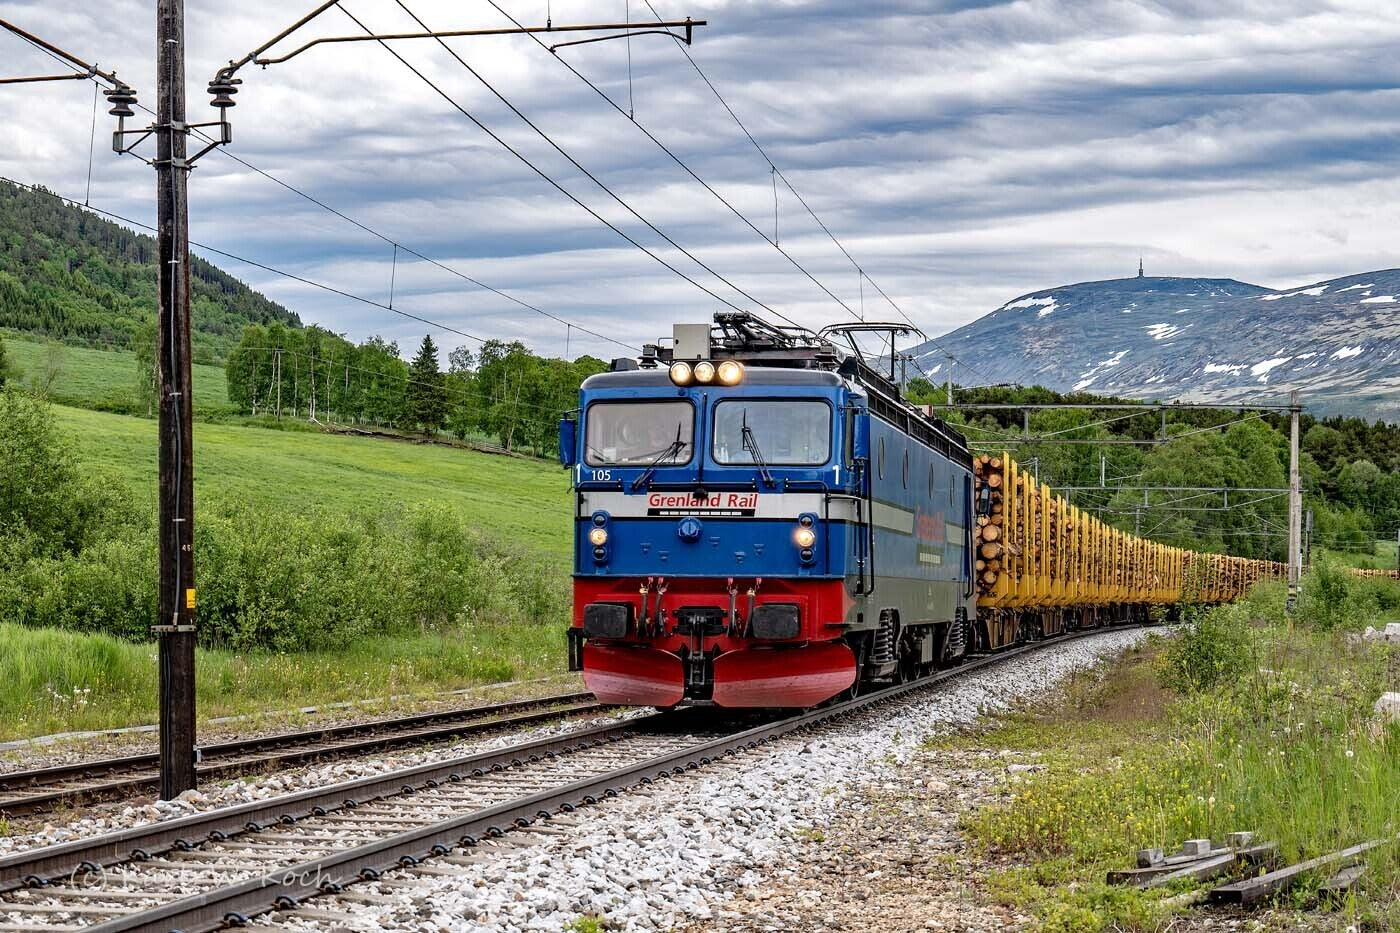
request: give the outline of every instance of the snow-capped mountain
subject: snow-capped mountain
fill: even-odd
[[[1400,270],[1394,269],[1341,278],[1298,289],[1277,291],[1228,279],[1142,277],[1083,283],[1030,293],[957,330],[912,351],[935,382],[946,376],[945,348],[960,361],[953,378],[960,383],[1005,382],[1157,400],[1274,401],[1296,387],[1311,410],[1400,420]]]

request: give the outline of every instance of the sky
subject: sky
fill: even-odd
[[[377,302],[446,326],[446,330],[219,255],[204,255],[300,316],[357,340],[378,333],[410,353],[426,330],[446,349],[484,338],[521,339],[545,354],[615,356],[732,306],[811,325],[908,317],[931,337],[946,333],[1034,289],[1135,274],[1141,256],[1150,275],[1229,277],[1278,289],[1399,265],[1394,256],[1400,209],[1400,4],[1389,0],[993,0],[754,2],[699,0],[495,0],[392,0],[343,0],[343,9],[379,33],[417,30],[407,10],[435,30],[553,24],[703,18],[688,60],[675,40],[655,35],[549,51],[526,36],[447,40],[462,62],[432,40],[393,45],[420,77],[378,44],[318,45],[284,64],[243,70],[230,148],[204,156],[190,178],[193,241]],[[0,87],[0,174],[147,223],[154,218],[154,172],[139,159],[110,152],[106,104],[98,111],[94,152],[92,85],[75,81]],[[117,74],[153,106],[154,2],[0,1],[0,16]],[[204,87],[219,65],[260,45],[317,5],[311,0],[186,0],[190,120],[214,119]],[[0,33],[0,76],[55,73],[59,66],[15,37]],[[275,49],[361,30],[335,7]],[[271,179],[269,175],[354,219],[350,223]],[[469,276],[553,317],[472,284]],[[395,251],[395,241],[438,264]],[[619,343],[564,326],[559,317]]]

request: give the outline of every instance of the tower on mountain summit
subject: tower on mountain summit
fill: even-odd
[[[1143,261],[1140,256],[1139,267],[1137,277],[1140,278],[1144,277],[1144,272]]]

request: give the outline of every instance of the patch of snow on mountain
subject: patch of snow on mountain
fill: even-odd
[[[938,364],[931,369],[927,371],[926,375],[931,376],[937,374],[941,369],[942,364]]]
[[[1164,323],[1158,323],[1142,328],[1155,340],[1162,340],[1176,335],[1181,332],[1182,328]]]
[[[1003,306],[1002,310],[1041,308],[1037,314],[1037,318],[1042,318],[1056,310],[1056,299],[1052,297],[1032,297],[1016,301]]]
[[[1339,289],[1339,293],[1355,290],[1360,290],[1374,287],[1374,283],[1367,283],[1365,284],[1356,284]]]
[[[1123,358],[1129,351],[1125,349],[1119,351],[1109,358],[1100,362],[1089,371],[1081,373],[1081,381],[1075,384],[1073,391],[1080,391],[1091,385],[1103,369],[1111,368],[1120,364]]]
[[[1322,295],[1329,286],[1322,285],[1287,293],[1276,293],[1259,296],[1259,300],[1264,301],[1273,301],[1305,295],[1315,297]]]
[[[1208,363],[1204,368],[1203,372],[1208,374],[1223,373],[1228,373],[1232,374],[1241,371],[1244,367],[1238,364],[1224,364]]]
[[[1359,356],[1363,349],[1361,345],[1353,347],[1344,347],[1336,351],[1330,355],[1329,359],[1344,359]]]
[[[1278,357],[1255,364],[1250,369],[1251,375],[1260,377],[1259,381],[1263,382],[1267,382],[1268,378],[1268,373],[1274,368],[1290,361],[1293,357]]]
[[[1367,298],[1363,298],[1360,303],[1366,304],[1395,303],[1396,299],[1394,295],[1383,295]]]
[[[1303,354],[1298,354],[1297,359],[1310,359],[1317,355],[1315,352],[1310,352]]]

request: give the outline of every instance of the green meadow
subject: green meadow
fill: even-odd
[[[430,501],[458,508],[470,525],[505,545],[514,545],[564,560],[571,551],[569,477],[562,467],[546,461],[474,451],[466,448],[300,430],[283,431],[248,425],[195,422],[194,428],[196,497],[234,498],[284,512],[381,510]],[[81,464],[110,472],[154,503],[156,468],[156,421],[60,406],[55,408],[58,424],[73,445]]]
[[[47,386],[49,397],[56,402],[94,407],[127,409],[136,403],[138,372],[135,353],[128,350],[106,350],[27,340],[6,332],[2,335],[7,356],[20,370],[22,385],[38,387]],[[229,407],[224,370],[220,366],[197,364],[192,367],[195,406],[201,410],[221,410]]]

